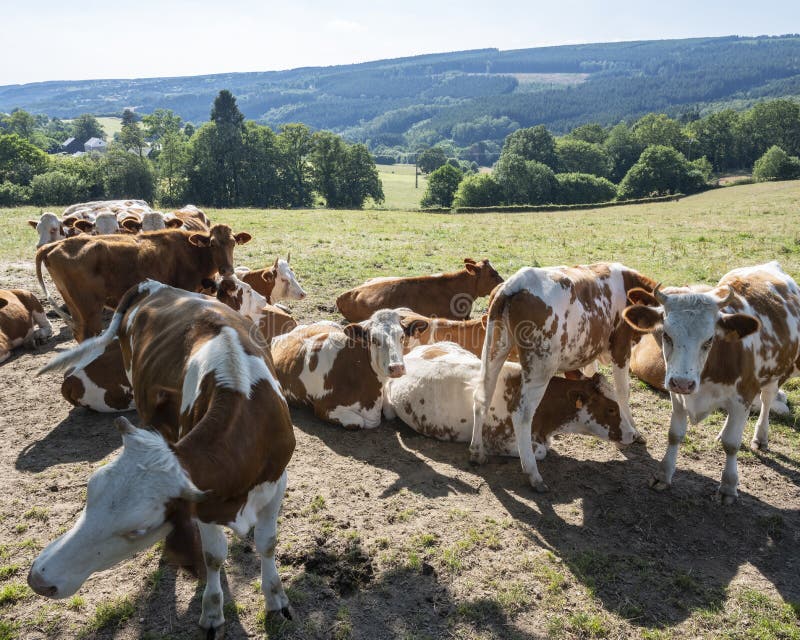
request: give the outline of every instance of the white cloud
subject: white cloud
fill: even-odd
[[[325,26],[327,30],[342,33],[353,33],[366,31],[366,27],[359,22],[338,18],[327,22]]]

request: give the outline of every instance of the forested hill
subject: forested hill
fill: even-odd
[[[800,35],[750,38],[732,37],[577,45],[504,51],[487,49],[412,57],[341,66],[305,68],[276,72],[240,73],[190,77],[123,80],[60,81],[0,87],[0,112],[18,108],[67,119],[82,113],[119,114],[124,107],[134,106],[138,112],[147,113],[158,107],[172,109],[186,120],[196,122],[207,120],[211,101],[221,88],[232,90],[245,116],[276,127],[287,122],[298,122],[343,133],[351,139],[369,142],[372,148],[406,148],[450,138],[458,147],[488,140],[500,141],[513,129],[542,123],[557,133],[588,121],[610,124],[656,110],[678,115],[729,104],[745,106],[762,97],[800,96]]]

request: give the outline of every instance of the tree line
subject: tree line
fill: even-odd
[[[729,109],[681,122],[664,114],[649,113],[631,124],[620,123],[612,127],[604,127],[597,123],[582,124],[558,139],[543,125],[517,129],[506,137],[491,173],[465,172],[447,161],[453,147],[441,145],[421,151],[416,158],[430,174],[428,188],[421,205],[430,207],[559,204],[578,204],[682,193],[693,193],[706,187],[712,174],[736,170],[753,171],[753,180],[800,179],[800,104],[787,98],[760,102],[742,113]]]
[[[68,135],[84,141],[91,137],[105,138],[105,133],[95,117],[85,114],[71,123],[31,115],[19,110],[0,119],[0,204],[63,204],[101,198],[139,198],[168,205],[190,201],[209,206],[226,207],[246,206],[288,208],[312,206],[321,197],[327,207],[360,208],[368,198],[380,203],[385,198],[372,155],[363,144],[348,144],[340,137],[328,131],[313,132],[304,124],[285,124],[279,132],[245,119],[230,91],[222,90],[214,101],[209,120],[197,129],[169,110],[159,109],[140,118],[127,109],[123,114],[122,127],[104,154],[87,154],[79,156],[49,155]]]

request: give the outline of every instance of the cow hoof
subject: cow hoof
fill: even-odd
[[[476,466],[486,463],[487,459],[485,452],[481,451],[471,451],[470,454],[469,461],[471,465]]]
[[[727,506],[732,505],[737,502],[737,496],[733,495],[725,494],[720,494],[720,501],[723,506]]]
[[[633,441],[634,443],[645,444],[647,443],[647,438],[642,434],[638,432],[637,432],[634,437]]]
[[[661,480],[657,476],[652,476],[649,480],[648,484],[650,488],[654,490],[659,492],[664,491],[669,488],[669,484]]]
[[[535,482],[531,480],[531,485],[537,493],[545,493],[549,491],[549,487],[541,480]]]
[[[762,443],[754,439],[750,443],[750,450],[754,452],[764,452],[768,451],[768,443]]]
[[[223,640],[225,633],[225,628],[223,624],[218,627],[211,627],[207,629],[202,629],[199,637],[203,640]]]

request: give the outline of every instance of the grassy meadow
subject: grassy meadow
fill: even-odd
[[[586,438],[560,438],[540,468],[552,492],[538,496],[526,485],[516,460],[495,460],[477,469],[468,466],[466,446],[423,439],[393,422],[366,432],[348,432],[317,421],[309,411],[293,410],[298,446],[290,466],[290,486],[282,514],[277,553],[281,575],[298,617],[291,623],[264,619],[253,540],[232,541],[224,585],[229,638],[399,638],[408,639],[669,638],[800,640],[800,514],[800,383],[786,385],[794,415],[772,421],[769,453],[739,452],[740,503],[722,508],[713,497],[725,457],[714,437],[725,420],[719,411],[690,431],[680,453],[674,487],[664,495],[646,489],[646,480],[665,451],[670,399],[633,380],[632,408],[648,444],[623,451]],[[336,318],[335,295],[371,276],[430,273],[457,268],[464,257],[489,258],[506,278],[521,266],[618,260],[666,284],[713,283],[730,268],[778,259],[789,273],[800,279],[800,181],[724,187],[675,202],[572,212],[501,214],[427,214],[414,211],[425,185],[414,191],[412,166],[380,167],[387,202],[381,208],[358,211],[298,210],[206,210],[211,219],[251,233],[254,240],[237,249],[237,263],[257,268],[290,251],[292,264],[309,297],[290,306],[300,320]],[[120,443],[108,417],[68,408],[57,393],[58,378],[33,380],[32,373],[59,349],[72,344],[62,330],[57,343],[14,358],[0,369],[3,381],[15,390],[0,396],[0,436],[8,443],[0,457],[6,495],[0,498],[0,640],[54,638],[189,640],[199,613],[200,592],[192,580],[160,564],[158,547],[90,580],[71,601],[53,602],[34,596],[24,583],[26,569],[43,545],[71,525],[83,505],[87,474],[106,463]],[[22,283],[37,292],[31,269],[36,236],[24,221],[38,217],[39,208],[0,209],[0,282]],[[28,405],[41,413],[26,418]]]

